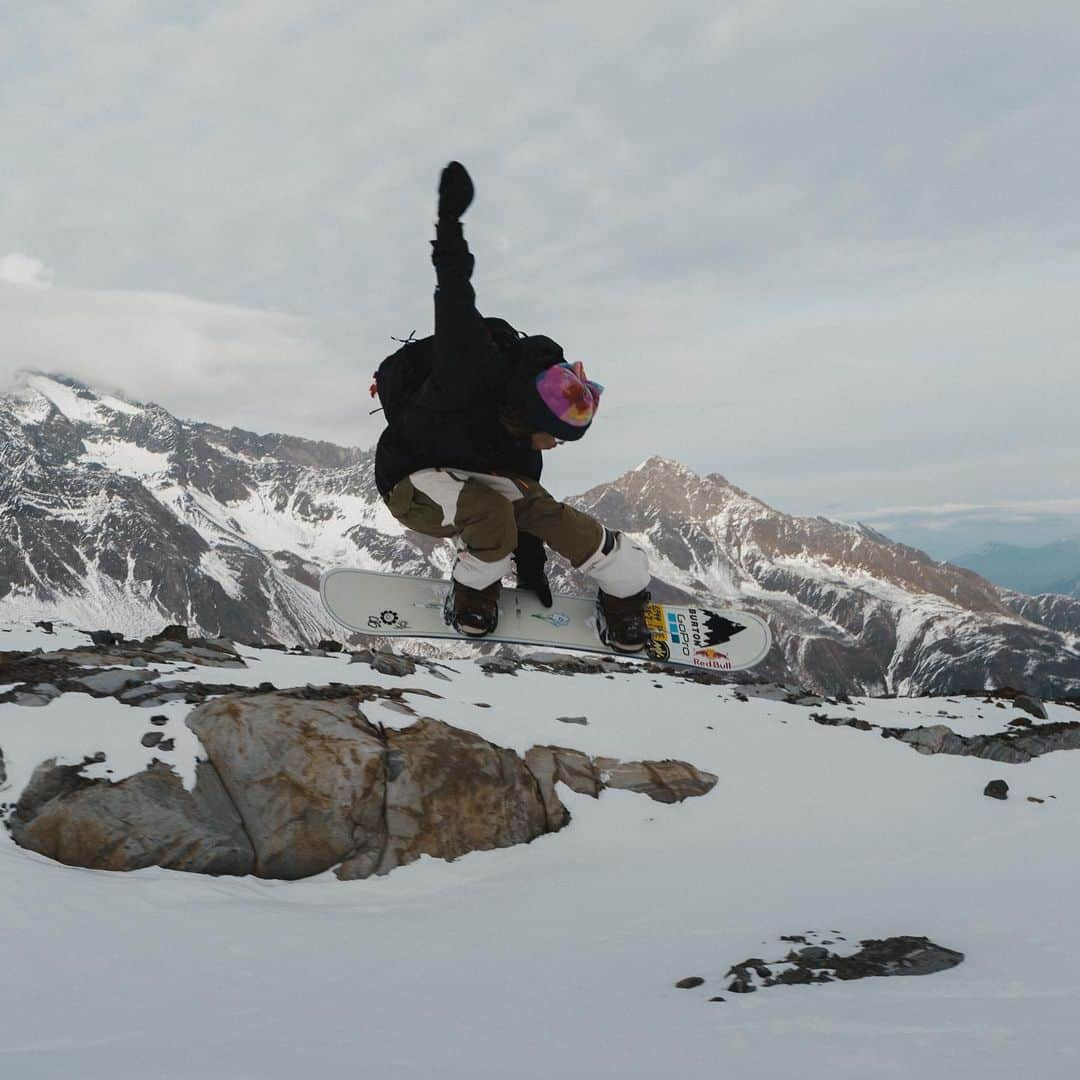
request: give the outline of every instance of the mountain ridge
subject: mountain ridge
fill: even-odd
[[[317,594],[318,573],[332,564],[446,577],[454,555],[449,544],[405,531],[380,501],[372,479],[373,450],[176,419],[158,404],[139,404],[68,379],[34,373],[16,394],[0,395],[0,618],[64,618],[141,634],[173,621],[242,640],[312,640],[341,634],[323,612]],[[701,476],[672,459],[651,456],[626,474],[566,500],[633,535],[651,554],[654,595],[748,608],[770,619],[778,646],[755,674],[811,684],[831,692],[920,693],[1014,684],[1050,696],[1080,692],[1080,603],[1066,597],[1031,603],[967,570],[934,559],[862,525],[786,515],[714,472]],[[554,587],[576,591],[591,587],[556,556],[549,564]]]

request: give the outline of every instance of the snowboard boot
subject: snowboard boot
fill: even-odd
[[[500,583],[496,582],[481,591],[462,584],[455,580],[450,594],[447,613],[449,622],[458,632],[471,636],[482,636],[490,634],[496,629],[498,622],[498,601],[500,590]]]
[[[645,621],[645,609],[650,600],[648,589],[624,598],[613,597],[600,589],[598,596],[598,606],[605,626],[604,641],[618,652],[635,653],[643,650],[651,636]]]

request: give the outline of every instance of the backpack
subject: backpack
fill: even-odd
[[[434,349],[434,335],[416,339],[410,334],[399,349],[385,358],[374,373],[369,392],[372,398],[378,397],[387,423],[393,425],[403,414],[405,408],[419,391],[431,373]],[[493,317],[483,319],[498,346],[505,351],[516,345],[522,335],[504,319]]]

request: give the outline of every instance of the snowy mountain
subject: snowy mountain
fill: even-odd
[[[638,469],[586,493],[576,503],[613,526],[632,533],[649,548],[654,575],[664,584],[656,591],[663,596],[705,595],[767,616],[789,672],[828,691],[912,694],[1005,685],[1038,687],[1048,693],[1073,693],[1080,687],[1080,603],[1067,597],[1030,598],[1001,589],[972,572],[940,561],[869,529],[818,517],[797,517],[778,512],[716,474],[700,477],[676,463],[653,458]]]
[[[134,403],[63,377],[32,374],[18,391],[0,399],[0,619],[47,619],[144,635],[171,621],[239,640],[313,641],[341,633],[322,612],[316,591],[319,570],[334,564],[446,575],[452,554],[447,544],[405,532],[378,500],[371,474],[372,451],[179,420],[157,405]],[[1009,684],[1048,696],[1080,692],[1080,601],[1062,597],[1035,604],[962,569],[935,560],[864,527],[780,513],[713,473],[702,478],[675,462],[652,457],[637,469],[572,501],[638,538],[652,553],[656,594],[665,597],[697,596],[756,611],[769,618],[778,647],[757,673],[838,692],[913,694]],[[557,583],[580,587],[568,568],[552,565]]]

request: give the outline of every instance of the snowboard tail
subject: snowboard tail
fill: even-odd
[[[552,608],[543,607],[533,592],[504,587],[499,600],[499,622],[495,633],[477,638],[458,632],[448,624],[444,609],[449,581],[347,568],[334,568],[321,575],[320,594],[330,616],[347,629],[372,635],[464,640],[526,645],[651,659],[670,664],[721,671],[741,671],[762,661],[772,645],[768,624],[758,615],[740,610],[654,603],[647,606],[646,620],[651,636],[645,652],[625,654],[605,643],[595,600],[586,597],[554,596]]]

